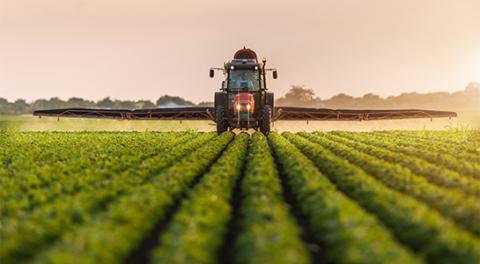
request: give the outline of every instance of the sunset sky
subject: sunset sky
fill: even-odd
[[[315,90],[318,97],[325,98],[342,92],[358,96],[370,92],[385,96],[409,92],[454,91],[464,89],[469,82],[480,81],[480,0],[339,0],[285,1],[274,0],[252,1],[231,1],[209,0],[205,1],[101,0],[0,0],[0,96],[12,101],[19,98],[30,100],[57,96],[61,98],[78,97],[97,100],[107,96],[119,99],[155,99],[164,94],[177,95],[196,101],[211,101],[221,82],[220,74],[214,80],[207,77],[210,66],[222,66],[237,50],[245,45],[257,51],[260,57],[267,57],[269,66],[279,68],[279,80],[270,80],[270,89],[281,97],[292,84],[304,85]]]

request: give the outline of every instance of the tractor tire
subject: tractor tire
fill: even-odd
[[[266,99],[266,104],[270,106],[272,111],[273,111],[274,107],[274,94],[272,93],[268,93],[266,94],[267,98],[266,96],[267,101]]]
[[[266,105],[261,109],[260,116],[260,125],[259,123],[260,130],[263,134],[267,135],[270,131],[271,115],[271,106],[267,105]]]
[[[226,101],[227,103],[227,98],[225,93],[221,92],[215,92],[214,102],[214,106],[216,107],[220,105],[224,107],[225,107]]]
[[[215,111],[215,117],[217,133],[219,135],[228,130],[228,126],[226,121],[225,118],[225,109],[223,105],[217,105]]]

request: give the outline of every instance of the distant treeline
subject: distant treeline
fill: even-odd
[[[439,92],[422,94],[416,93],[404,93],[397,96],[391,96],[384,98],[374,94],[370,93],[360,97],[355,97],[342,93],[327,99],[322,99],[316,96],[313,90],[300,86],[294,86],[283,96],[276,100],[276,106],[291,106],[358,109],[403,108],[455,109],[472,108],[480,108],[480,83],[470,83],[464,90],[451,93],[445,92]],[[5,99],[0,97],[0,115],[8,115],[31,114],[34,110],[79,107],[109,108],[126,109],[139,109],[160,107],[185,106],[213,106],[213,102],[203,102],[196,104],[181,97],[175,96],[164,95],[154,102],[147,100],[140,100],[136,101],[126,100],[113,100],[109,97],[96,101],[87,100],[80,98],[73,97],[65,101],[56,97],[48,99],[39,99],[29,103],[25,100],[19,99],[13,102],[9,102]]]
[[[480,108],[480,83],[470,83],[464,90],[451,93],[445,92],[438,92],[422,94],[416,93],[403,93],[397,96],[391,96],[383,98],[377,95],[370,93],[360,97],[355,97],[342,93],[327,99],[323,99],[316,97],[314,91],[301,86],[293,86],[285,96],[277,99],[276,106],[294,106],[334,108],[367,109],[383,109],[387,108],[398,109],[414,108],[437,109],[453,109]]]

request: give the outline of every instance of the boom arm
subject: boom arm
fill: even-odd
[[[330,121],[335,120],[341,121],[402,119],[417,118],[423,118],[458,117],[455,112],[414,109],[380,110],[362,110],[340,109],[314,108],[292,107],[275,107],[271,121],[286,120]],[[34,116],[74,117],[81,118],[100,118],[117,119],[142,120],[215,120],[215,112],[213,107],[181,107],[179,108],[170,108],[138,109],[134,110],[124,109],[74,108],[43,110],[38,110],[33,113]]]
[[[96,118],[145,120],[214,120],[213,112],[213,108],[207,107],[181,107],[179,108],[166,108],[144,109],[137,109],[133,110],[125,109],[119,109],[73,108],[60,109],[42,110],[34,111],[33,115],[36,116],[74,117],[81,118]]]
[[[381,110],[362,110],[340,109],[314,108],[290,107],[276,107],[274,115],[272,119],[273,121],[282,120],[308,120],[312,121],[315,120],[320,121],[337,120],[341,121],[364,120],[377,120],[400,119],[419,118],[423,118],[458,117],[455,112],[429,110],[413,109]]]

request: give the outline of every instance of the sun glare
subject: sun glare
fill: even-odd
[[[471,62],[471,74],[472,78],[476,78],[475,79],[470,81],[473,81],[480,82],[480,52],[471,58],[473,58],[473,60]]]
[[[477,63],[475,64],[474,65],[473,71],[474,77],[475,79],[476,77],[475,81],[480,81],[480,60],[479,60],[475,62]]]

